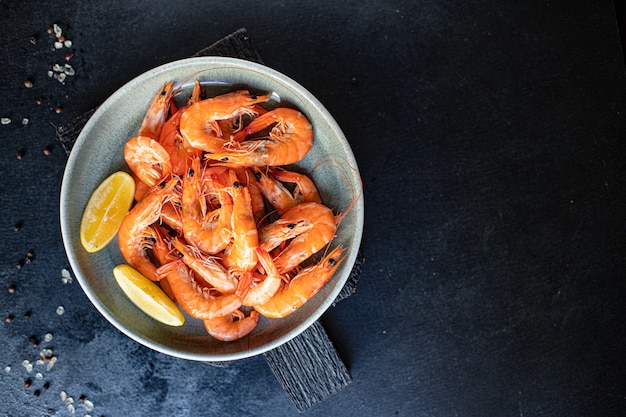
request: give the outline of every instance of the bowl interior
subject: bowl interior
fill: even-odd
[[[155,68],[127,83],[99,107],[82,131],[68,160],[61,189],[61,224],[63,240],[70,263],[79,283],[95,307],[118,329],[143,345],[172,356],[201,361],[234,360],[262,353],[288,341],[303,331],[322,315],[339,293],[350,273],[360,244],[363,224],[363,203],[360,178],[356,162],[345,137],[328,111],[308,91],[287,77],[262,65],[230,58],[205,57],[181,60]],[[180,88],[179,99],[183,100],[189,96],[192,84],[198,78],[210,95],[245,88],[257,93],[272,93],[271,105],[295,107],[307,116],[313,125],[314,143],[310,153],[292,169],[312,174],[324,203],[339,213],[351,208],[341,224],[332,245],[346,247],[345,260],[334,276],[321,291],[296,312],[283,319],[269,319],[262,317],[253,333],[235,342],[219,342],[207,334],[201,321],[187,316],[183,327],[169,327],[151,319],[132,304],[116,284],[112,271],[115,266],[125,262],[119,251],[116,239],[98,253],[89,254],[81,246],[79,235],[80,218],[89,196],[101,181],[116,170],[128,170],[123,155],[124,145],[138,130],[150,100],[163,83],[174,80]],[[355,196],[360,198],[352,205]]]

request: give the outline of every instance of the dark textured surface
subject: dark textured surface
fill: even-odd
[[[262,356],[235,362],[223,369],[167,357],[137,345],[106,322],[90,304],[77,283],[62,284],[61,270],[69,267],[61,242],[58,215],[58,197],[66,154],[55,138],[55,129],[96,106],[127,81],[156,65],[187,56],[244,26],[265,63],[301,83],[321,100],[344,130],[358,160],[365,188],[366,223],[361,251],[366,260],[356,293],[329,310],[320,320],[354,381],[340,392],[308,409],[305,416],[623,416],[626,408],[626,304],[626,210],[626,148],[626,74],[612,1],[582,2],[445,1],[264,3],[254,2],[82,2],[69,0],[45,2],[0,2],[2,72],[0,117],[10,117],[13,123],[0,126],[0,195],[0,312],[13,320],[1,324],[0,415],[70,416],[58,393],[63,390],[76,400],[76,415],[85,415],[81,394],[95,403],[91,416],[253,415],[300,416]],[[64,62],[65,50],[53,51],[46,28],[57,21],[73,42],[71,64],[77,72],[63,84],[46,76],[53,63]],[[34,362],[41,349],[50,347],[58,360],[51,370]],[[21,365],[24,359],[35,363],[31,374]],[[24,88],[25,78],[33,80],[33,89]],[[66,307],[63,316],[54,313],[59,305]]]
[[[317,321],[302,334],[302,335],[264,354],[267,361],[273,372],[292,400],[298,411],[303,412],[319,402],[327,399],[351,383],[352,379],[344,364],[331,343],[322,325]]]

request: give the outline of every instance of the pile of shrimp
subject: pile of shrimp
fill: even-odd
[[[303,158],[312,147],[313,131],[310,121],[299,111],[284,107],[268,110],[261,105],[270,99],[243,90],[202,99],[200,83],[196,82],[191,96],[185,106],[175,106],[173,83],[166,83],[154,96],[137,135],[125,143],[124,156],[136,183],[135,203],[124,219],[118,233],[119,248],[126,261],[148,278],[159,283],[162,289],[190,316],[202,320],[208,333],[218,340],[231,341],[246,336],[256,328],[260,315],[270,318],[280,318],[291,314],[317,293],[332,276],[343,260],[343,248],[339,246],[331,250],[329,245],[343,216],[321,203],[315,184],[309,176],[285,169]],[[322,259],[315,261],[310,257],[319,252]]]

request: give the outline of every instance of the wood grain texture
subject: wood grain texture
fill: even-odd
[[[288,342],[264,354],[269,366],[292,400],[298,411],[303,412],[313,405],[337,392],[352,382],[352,378],[331,342],[320,322],[316,321],[313,325],[300,335]]]

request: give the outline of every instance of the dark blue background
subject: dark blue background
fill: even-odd
[[[299,415],[261,356],[220,367],[171,358],[137,345],[99,316],[76,282],[63,285],[61,271],[70,267],[63,250],[58,219],[60,185],[66,156],[55,140],[55,128],[101,103],[124,83],[154,66],[191,55],[242,26],[246,28],[265,63],[303,84],[330,110],[347,136],[359,164],[365,188],[366,220],[362,250],[366,260],[356,294],[327,311],[322,321],[355,382],[305,413],[310,416],[624,416],[626,411],[625,202],[626,74],[613,2],[528,1],[394,1],[298,2],[114,1],[102,3],[72,1],[0,1],[0,117],[10,117],[13,123],[0,126],[0,314],[13,320],[0,323],[0,415],[69,416],[59,393],[64,391],[75,399],[76,415],[85,415],[81,395],[95,404],[91,416],[278,416]],[[77,73],[63,85],[46,75],[52,64],[63,63],[66,50],[50,50],[53,39],[45,30],[56,22],[73,43],[70,63]],[[29,374],[22,364],[24,360],[35,362],[42,348],[51,348],[58,361],[51,370],[37,364]],[[24,79],[33,80],[33,89],[24,88]],[[66,314],[54,313],[62,304]]]

